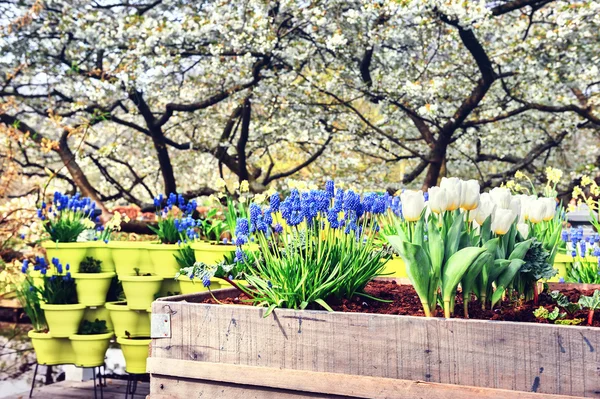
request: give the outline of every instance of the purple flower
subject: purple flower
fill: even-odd
[[[283,226],[282,228],[281,224],[277,223],[273,226],[273,231],[276,233],[281,233],[283,230]]]
[[[21,271],[23,272],[21,273],[26,273],[28,269],[29,264],[29,260],[27,259],[26,258],[23,262]]]
[[[204,274],[202,278],[202,283],[204,287],[208,288],[211,284],[210,276],[206,274]]]
[[[559,278],[559,283],[565,283],[565,279],[562,277]]]

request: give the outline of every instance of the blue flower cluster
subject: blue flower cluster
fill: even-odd
[[[186,243],[190,240],[197,240],[200,236],[197,228],[202,226],[202,221],[194,219],[189,215],[182,218],[174,220],[174,225],[178,232],[184,237],[184,243]]]
[[[599,257],[598,261],[600,265],[600,261],[600,239],[600,235],[596,234],[587,236],[584,237],[583,227],[579,226],[578,228],[571,228],[569,231],[565,230],[562,231],[561,236],[562,240],[567,243],[567,251],[570,251],[571,256],[575,257],[579,256],[583,257],[591,255],[592,256]]]
[[[235,234],[234,244],[239,246],[247,243],[250,235],[257,232],[263,232],[268,238],[272,232],[279,233],[283,231],[281,224],[277,223],[273,225],[273,212],[280,211],[282,217],[287,225],[293,227],[305,222],[309,228],[318,224],[320,228],[325,228],[327,223],[333,229],[343,229],[346,234],[355,233],[358,238],[362,233],[362,225],[359,221],[364,214],[373,215],[384,214],[389,208],[396,214],[402,213],[399,198],[384,194],[368,193],[363,196],[351,190],[336,189],[334,181],[326,181],[325,190],[312,190],[300,193],[296,188],[282,202],[278,193],[271,195],[269,207],[262,207],[257,204],[251,204],[249,208],[249,220],[242,218],[238,219]],[[379,230],[378,226],[374,221],[374,229]]]
[[[180,194],[170,193],[166,200],[166,204],[163,209],[163,204],[165,200],[163,194],[158,195],[154,200],[154,205],[157,210],[157,214],[165,216],[172,210],[174,206],[178,207],[185,215],[192,215],[197,206],[196,200],[192,200],[186,203],[185,198]]]
[[[46,275],[50,267],[44,257],[36,256],[34,262],[31,262],[27,259],[24,260],[22,265],[21,272],[25,274],[27,273],[30,265],[33,264],[33,271],[39,271],[42,275]],[[70,265],[66,264],[63,269],[63,267],[58,258],[53,257],[51,263],[55,267],[57,275],[62,275],[64,271],[66,274],[62,276],[65,281],[71,280]],[[51,277],[54,279],[55,275]]]
[[[48,206],[43,200],[37,211],[37,215],[42,221],[46,220],[50,216],[55,217],[59,216],[62,212],[68,212],[81,213],[85,217],[91,217],[96,209],[96,203],[87,197],[83,197],[78,193],[72,196],[63,194],[57,191],[55,192],[53,197],[52,206]]]

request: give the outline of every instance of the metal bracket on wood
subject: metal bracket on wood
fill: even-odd
[[[151,338],[171,338],[171,313],[151,313]]]

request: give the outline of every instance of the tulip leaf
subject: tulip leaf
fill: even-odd
[[[482,271],[483,268],[492,258],[494,256],[487,252],[486,252],[477,257],[477,258],[468,269],[461,281],[461,284],[463,293],[463,297],[470,295],[474,290],[475,286],[475,282],[477,278]]]
[[[510,260],[517,259],[524,259],[524,258],[532,243],[533,239],[530,239],[525,241],[517,243],[514,247],[513,251],[510,254],[508,259]]]
[[[526,263],[521,259],[511,259],[509,265],[506,269],[498,278],[496,284],[496,289],[492,296],[491,301],[492,309],[495,305],[502,297],[506,288],[511,283],[523,264]]]
[[[398,236],[387,236],[389,242],[399,253],[405,264],[407,274],[411,282],[421,301],[424,305],[431,306],[428,302],[429,283],[431,266],[429,258],[424,249],[419,245],[413,244],[409,242],[401,240]]]
[[[464,225],[463,220],[463,214],[457,214],[454,219],[449,229],[445,238],[445,259],[447,263],[450,258],[456,254],[459,246],[461,235],[462,230]]]
[[[485,219],[485,220],[483,224],[480,228],[480,233],[481,241],[484,243],[490,240],[491,236],[491,215]]]
[[[444,302],[450,301],[452,294],[468,269],[478,256],[485,252],[485,249],[477,247],[468,247],[460,250],[452,255],[445,265],[442,276],[442,293]]]
[[[491,283],[495,281],[508,267],[510,263],[510,261],[506,259],[496,259],[493,264],[491,268],[488,271],[488,282]]]

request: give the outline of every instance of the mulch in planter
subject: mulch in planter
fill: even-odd
[[[340,301],[332,300],[327,301],[333,310],[343,312],[370,313],[420,316],[424,316],[420,301],[412,285],[401,285],[393,281],[372,281],[367,285],[365,292],[370,295],[381,299],[393,301],[390,303],[382,302],[358,296],[351,299],[344,299]],[[493,310],[487,309],[482,311],[481,304],[477,301],[469,302],[469,318],[474,319],[510,321],[540,323],[552,323],[544,319],[538,319],[533,315],[533,311],[542,305],[551,312],[556,305],[552,298],[547,293],[540,293],[538,305],[534,305],[532,301],[512,303],[508,301],[504,301]],[[240,294],[238,297],[221,299],[217,301],[211,297],[204,299],[203,303],[216,303],[250,305],[245,300],[249,298],[244,294]],[[591,296],[595,290],[564,289],[560,291],[572,301],[576,303],[581,295]],[[463,318],[463,308],[462,297],[458,295],[456,301],[454,318]],[[572,317],[568,316],[566,318],[577,318],[584,319],[581,325],[586,326],[588,312],[584,310],[577,310]],[[600,328],[600,311],[595,311],[592,326]],[[435,315],[443,318],[443,310],[438,308]]]

